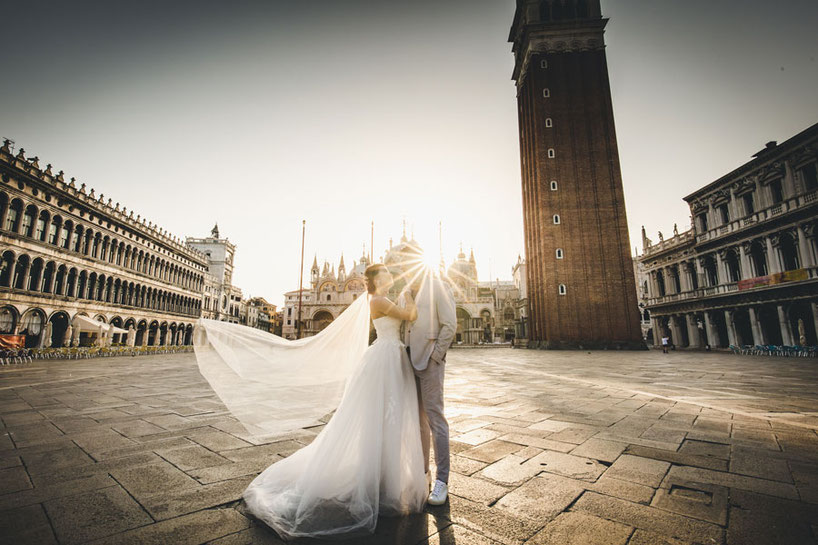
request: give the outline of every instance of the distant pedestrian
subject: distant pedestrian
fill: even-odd
[[[668,354],[669,338],[668,336],[664,336],[663,335],[662,340],[663,353]]]

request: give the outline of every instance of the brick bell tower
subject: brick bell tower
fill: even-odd
[[[512,78],[517,83],[524,222],[529,296],[530,346],[553,349],[568,348],[637,349],[645,347],[641,335],[611,97],[603,34],[608,19],[602,19],[599,0],[519,0],[509,38],[516,61]]]

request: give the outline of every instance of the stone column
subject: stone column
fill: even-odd
[[[675,316],[671,315],[672,316],[668,316],[668,323],[669,335],[672,345],[677,345],[679,340],[677,333],[676,321]]]
[[[704,274],[703,266],[701,258],[694,258],[695,273],[697,276],[698,284],[700,288],[708,286]]]
[[[752,271],[749,257],[747,253],[749,249],[749,245],[745,244],[738,244],[739,256],[741,268],[741,272],[740,279],[744,280],[745,279],[752,278]]]
[[[79,326],[75,326],[73,330],[73,334],[71,342],[71,346],[79,347],[80,341],[81,330]]]
[[[15,274],[18,260],[16,258],[11,261],[9,269],[9,277],[8,275],[9,283],[9,288],[13,288],[15,284],[14,282],[15,278]],[[22,285],[25,286],[25,284]]]
[[[768,270],[769,274],[773,274],[781,272],[781,268],[778,256],[778,253],[774,247],[773,248],[772,242],[770,237],[765,237],[765,241],[767,249],[767,262]]]
[[[660,269],[656,271],[652,271],[649,275],[650,281],[650,292],[649,296],[656,298],[661,296],[660,293],[657,279],[657,275],[660,273]]]
[[[796,194],[795,179],[792,167],[788,161],[784,161],[784,175],[782,179],[782,193],[783,191],[785,201]]]
[[[21,285],[23,290],[26,289],[29,281],[29,277],[31,269],[31,261],[20,271],[21,279]]]
[[[663,331],[659,320],[651,315],[651,321],[653,333],[653,342],[655,347],[661,347],[661,339],[663,335]]]
[[[809,244],[802,226],[798,226],[796,229],[798,247],[801,259],[801,268],[808,268],[815,265],[810,251]]]
[[[753,339],[755,345],[766,345],[767,343],[763,333],[763,329],[761,326],[755,307],[749,307],[748,312],[749,310],[750,322],[752,331]]]
[[[47,287],[47,293],[52,294],[54,294],[54,287],[57,274],[57,267],[55,263],[55,266],[49,279]]]
[[[728,334],[728,340],[730,345],[738,345],[737,338],[733,316],[734,312],[730,310],[724,310],[725,321],[726,325]]]
[[[684,338],[678,316],[670,316],[670,323],[672,331],[672,336],[673,344],[678,347],[681,347]]]
[[[685,327],[687,328],[687,332],[688,346],[691,348],[701,348],[701,343],[699,340],[699,330],[696,326],[696,319],[694,314],[684,314]]]
[[[691,290],[692,288],[689,284],[688,279],[688,275],[686,271],[686,264],[682,263],[677,264],[677,269],[679,276],[679,280],[681,292],[686,292]]]
[[[708,342],[711,347],[719,347],[721,342],[717,331],[714,325],[711,320],[709,311],[704,311],[705,326]]]
[[[790,346],[794,344],[793,339],[792,330],[783,305],[777,305],[778,314],[781,331],[782,339],[782,344]]]
[[[715,253],[718,275],[718,285],[724,284],[728,284],[730,277],[729,272],[726,261],[722,257],[723,251],[719,251]]]

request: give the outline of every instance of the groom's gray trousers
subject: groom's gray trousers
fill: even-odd
[[[413,369],[417,386],[421,437],[425,466],[428,473],[430,456],[430,444],[434,441],[435,461],[437,469],[437,479],[447,483],[450,469],[449,436],[449,430],[448,423],[444,415],[443,385],[445,373],[445,355],[444,362],[439,362],[434,359],[430,359],[427,366],[424,370]]]

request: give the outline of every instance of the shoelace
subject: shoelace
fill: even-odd
[[[432,494],[436,496],[442,494],[444,484],[440,481],[436,481],[434,487]]]

